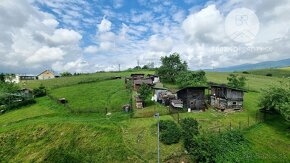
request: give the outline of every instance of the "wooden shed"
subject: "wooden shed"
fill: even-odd
[[[171,100],[171,105],[172,107],[177,109],[180,108],[182,109],[183,107],[183,101],[179,99],[175,99]]]
[[[137,90],[135,91],[139,90],[140,86],[144,83],[148,85],[149,86],[153,86],[153,83],[151,79],[135,79],[137,80],[133,80],[133,84],[134,90]]]
[[[187,87],[182,89],[178,91],[177,92],[177,98],[182,100],[183,102],[183,107],[192,109],[193,110],[200,110],[206,108],[205,99],[205,89],[208,87],[204,87],[200,86],[202,87]]]
[[[143,105],[144,101],[138,96],[137,95],[135,99],[136,101],[136,108],[139,109],[143,108]]]
[[[138,79],[143,79],[145,75],[146,74],[141,74],[135,73],[137,74],[131,74],[131,77],[133,80]]]
[[[212,85],[210,90],[211,92],[210,102],[213,107],[223,110],[228,109],[234,109],[239,110],[243,108],[243,102],[244,90],[235,88],[229,87],[225,85]]]

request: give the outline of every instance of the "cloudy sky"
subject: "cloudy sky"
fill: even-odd
[[[55,71],[88,72],[118,70],[118,64],[124,69],[136,66],[138,59],[141,66],[153,61],[156,66],[160,65],[159,58],[177,51],[184,60],[188,62],[190,69],[199,69],[230,66],[246,63],[254,63],[264,61],[290,58],[290,13],[290,0],[227,0],[205,1],[199,0],[95,0],[0,0],[0,72],[27,73],[37,73],[45,69],[51,69]],[[248,8],[257,16],[259,29],[255,38],[248,42],[238,42],[230,38],[225,30],[225,24],[228,14],[238,8]]]

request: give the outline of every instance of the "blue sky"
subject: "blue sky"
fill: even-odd
[[[160,57],[176,52],[180,54],[182,59],[188,62],[190,69],[199,69],[228,66],[289,58],[288,52],[290,48],[289,38],[290,17],[288,13],[290,9],[290,2],[286,0],[277,1],[267,0],[261,1],[241,0],[217,0],[213,1],[191,0],[168,0],[162,1],[152,0],[32,0],[1,0],[0,5],[0,31],[0,54],[2,58],[0,62],[0,70],[5,72],[24,73],[36,73],[45,69],[51,69],[55,71],[88,72],[118,70],[118,65],[121,64],[121,70],[136,66],[138,60],[142,66],[154,61],[155,66],[160,65]],[[248,42],[238,42],[229,36],[225,27],[228,14],[239,8],[250,9],[260,22],[256,22],[257,32],[252,40]]]

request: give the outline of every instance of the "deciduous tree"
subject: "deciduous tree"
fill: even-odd
[[[176,81],[177,76],[181,73],[185,71],[187,71],[188,67],[186,62],[184,61],[183,63],[181,59],[180,60],[180,56],[178,53],[174,53],[169,56],[161,57],[161,60],[162,64],[157,70],[157,74],[159,75],[162,80],[169,82],[175,83]]]
[[[239,76],[235,74],[230,74],[228,78],[227,76],[228,83],[228,87],[229,86],[236,88],[240,88],[240,89],[244,88],[246,84],[246,79],[247,81],[246,77],[242,76]]]

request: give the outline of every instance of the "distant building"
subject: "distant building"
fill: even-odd
[[[152,101],[153,101],[157,102],[162,103],[161,94],[167,92],[167,89],[163,87],[163,84],[161,83],[155,83],[155,86],[153,87],[154,95],[153,93]]]
[[[133,84],[134,90],[137,90],[135,91],[139,90],[140,87],[143,83],[146,84],[151,87],[152,85],[153,87],[153,83],[151,79],[135,79],[137,80],[133,80]]]
[[[215,107],[222,110],[229,109],[242,109],[243,107],[243,99],[244,93],[245,91],[240,89],[234,88],[229,87],[225,85],[212,85],[210,91],[211,89],[211,106]]]
[[[206,107],[205,98],[205,89],[208,87],[187,87],[182,89],[178,91],[177,92],[177,98],[183,101],[183,107],[188,108],[189,108],[192,110],[200,110],[205,108]]]
[[[131,74],[131,78],[134,80],[139,79],[143,79],[145,75],[146,74]]]
[[[177,98],[176,94],[171,92],[172,91],[165,90],[167,91],[164,91],[160,92],[159,98],[161,99],[161,103],[166,106],[169,106],[171,101],[172,100],[177,99]]]
[[[148,74],[147,77],[151,79],[153,82],[153,84],[161,82],[160,81],[160,79],[158,75]]]
[[[54,72],[47,70],[44,71],[38,75],[37,76],[38,81],[39,80],[43,80],[52,79],[57,77]]]
[[[29,75],[31,76],[27,75],[21,75],[15,74],[17,75],[13,76],[12,75],[5,78],[5,82],[18,83],[22,82],[20,81],[32,80],[36,80],[36,76]]]

